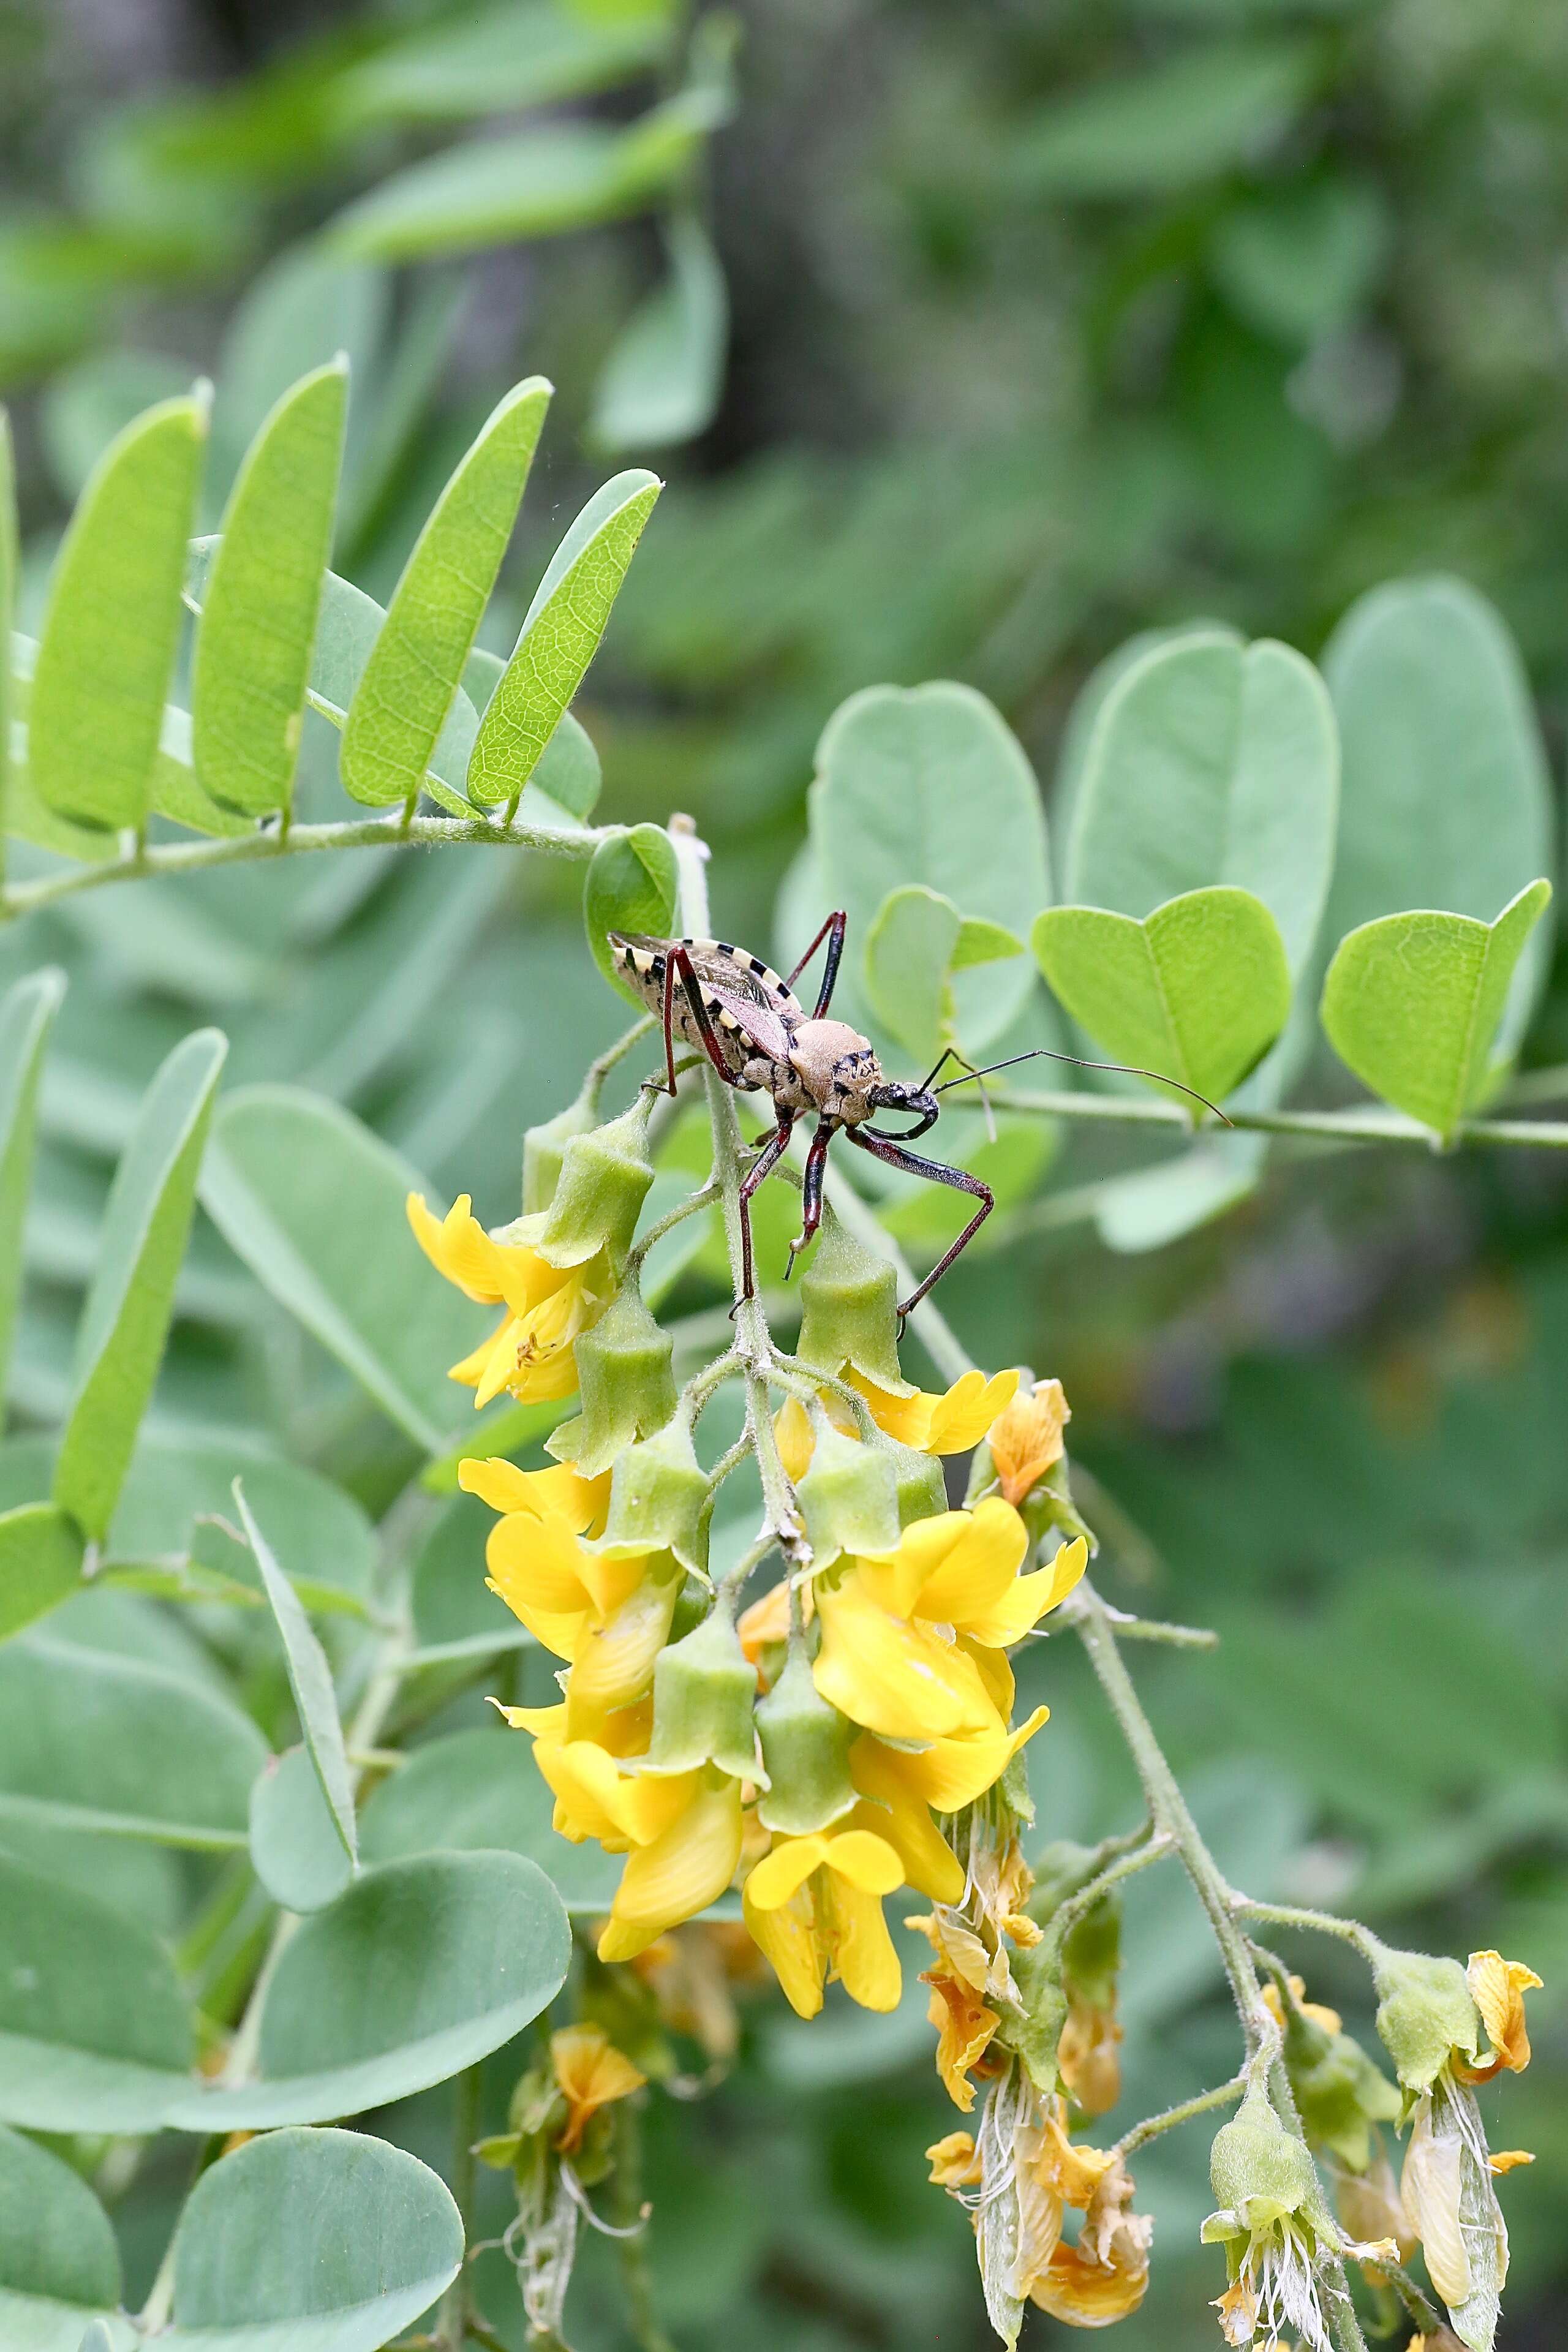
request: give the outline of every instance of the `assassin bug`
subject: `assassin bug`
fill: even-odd
[[[837,1132],[888,1166],[963,1192],[981,1204],[953,1243],[898,1309],[901,1322],[953,1264],[995,1206],[991,1188],[967,1171],[917,1154],[906,1148],[937,1123],[942,1092],[991,1073],[968,1069],[941,1087],[933,1083],[945,1060],[961,1058],[949,1047],[919,1087],[886,1079],[871,1042],[847,1024],[827,1017],[846,939],[847,916],[842,909],[830,915],[790,974],[782,978],[759,958],[723,941],[607,933],[608,945],[629,986],[663,1024],[667,1073],[661,1090],[676,1093],[675,1038],[701,1050],[725,1085],[770,1096],[776,1121],[740,1188],[744,1297],[755,1295],[749,1202],[787,1149],[797,1119],[815,1112],[816,1124],[806,1159],[803,1186],[803,1231],[791,1245],[789,1267],[819,1229],[827,1150]],[[826,941],[827,950],[815,1006],[809,1013],[794,992],[795,983]],[[870,1123],[879,1111],[911,1114],[917,1123],[895,1136]],[[1039,1055],[1076,1063],[1080,1058],[1037,1048],[989,1067],[1001,1068]],[[1126,1066],[1086,1063],[1081,1066],[1110,1069]]]

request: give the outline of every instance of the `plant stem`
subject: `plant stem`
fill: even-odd
[[[1247,2089],[1249,2078],[1248,2069],[1243,2068],[1227,2083],[1173,2106],[1134,2126],[1116,2143],[1114,2153],[1125,2158],[1150,2140],[1201,2115],[1238,2100]]]
[[[1270,1925],[1325,1935],[1352,1945],[1369,1963],[1374,1962],[1381,1948],[1377,1938],[1359,1922],[1312,1908],[1262,1902],[1234,1893],[1230,1906],[1235,1916]]]
[[[1289,1138],[1310,1138],[1342,1143],[1415,1145],[1431,1151],[1442,1149],[1441,1138],[1424,1124],[1380,1105],[1363,1109],[1338,1111],[1227,1112],[1228,1122],[1234,1130]],[[1070,1092],[1010,1092],[992,1096],[996,1109],[1081,1122],[1163,1128],[1190,1136],[1194,1129],[1185,1109],[1159,1099]],[[1568,1149],[1568,1122],[1468,1118],[1458,1121],[1453,1139],[1457,1145],[1521,1144],[1547,1149]]]
[[[477,2063],[464,2070],[457,2079],[451,2177],[448,2184],[462,2223],[465,2258],[442,2303],[435,2340],[443,2352],[461,2352],[466,2338],[469,2293],[467,2249],[471,2234],[471,2213],[476,2168],[474,2148],[479,2132],[482,2067]]]
[[[1211,1650],[1218,1646],[1220,1637],[1215,1631],[1130,1615],[1101,1602],[1119,1639],[1131,1639],[1186,1649]]]
[[[615,2174],[614,2191],[617,2221],[631,2231],[618,2240],[617,2250],[630,2330],[641,2352],[675,2352],[675,2347],[658,2321],[654,2307],[646,2228],[632,2227],[646,2219],[641,2174],[641,2123],[635,2098],[619,2101],[614,2115]]]
[[[401,814],[278,829],[218,839],[138,846],[124,856],[0,890],[0,920],[34,912],[79,892],[120,881],[180,874],[312,852],[412,844],[426,846],[471,844],[529,849],[538,854],[580,861],[590,858],[606,833],[601,827],[562,832],[515,822],[502,825],[443,817],[419,817],[405,826]]]

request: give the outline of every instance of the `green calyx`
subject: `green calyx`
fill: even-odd
[[[1330,2034],[1293,2006],[1286,2011],[1284,2057],[1289,2082],[1310,2144],[1329,2149],[1352,2173],[1364,2171],[1373,2152],[1373,2126],[1377,2121],[1396,2122],[1402,2105],[1398,2093],[1352,2037],[1343,2032]]]
[[[827,1210],[813,1262],[802,1280],[803,1316],[797,1353],[804,1362],[836,1376],[849,1366],[884,1391],[906,1397],[915,1391],[900,1372],[897,1351],[897,1274],[889,1261],[868,1251]]]
[[[636,1274],[629,1276],[602,1318],[574,1343],[581,1403],[580,1414],[560,1426],[546,1442],[548,1451],[559,1459],[573,1461],[584,1477],[599,1476],[628,1444],[654,1434],[670,1420],[678,1402],[672,1370],[672,1341],[646,1307]]]
[[[563,1144],[560,1171],[536,1247],[547,1263],[564,1269],[583,1263],[603,1247],[617,1265],[627,1253],[654,1172],[647,1152],[647,1125],[651,1098],[641,1093],[629,1109],[613,1122],[569,1136]]]
[[[655,1774],[677,1774],[710,1763],[737,1778],[759,1779],[752,1711],[757,1690],[756,1671],[744,1655],[735,1629],[733,1596],[721,1591],[707,1616],[694,1630],[661,1652],[654,1671],[654,1721],[649,1748],[641,1769]]]
[[[583,1094],[550,1120],[526,1130],[523,1140],[522,1205],[525,1216],[544,1212],[551,1206],[562,1172],[567,1145],[574,1139],[589,1134],[598,1124],[595,1110]]]
[[[1286,2129],[1262,2089],[1251,2087],[1237,2114],[1216,2135],[1211,2154],[1211,2183],[1217,2204],[1248,2231],[1265,2229],[1289,2215],[1331,2239],[1333,2232],[1316,2168],[1304,2143]]]
[[[710,1484],[696,1457],[689,1429],[678,1414],[651,1437],[625,1448],[615,1460],[605,1531],[594,1549],[615,1558],[668,1549],[683,1567],[700,1576],[706,1576],[708,1540],[703,1508]]]
[[[901,1527],[895,1465],[884,1448],[846,1436],[818,1410],[813,1415],[816,1444],[810,1466],[797,1487],[797,1495],[809,1542],[817,1563],[826,1564],[843,1553],[889,1552],[897,1548]]]
[[[765,1827],[788,1834],[806,1834],[826,1828],[851,1810],[857,1801],[847,1759],[855,1728],[817,1692],[803,1646],[793,1643],[783,1671],[771,1691],[756,1706],[756,1719],[763,1758],[771,1785],[759,1804],[759,1817]]]
[[[1378,1995],[1377,2032],[1394,2062],[1400,2083],[1410,2091],[1427,2090],[1457,2050],[1473,2059],[1479,2041],[1479,2019],[1462,1966],[1455,1959],[1379,1947],[1373,1972]]]

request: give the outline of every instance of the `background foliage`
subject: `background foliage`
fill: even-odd
[[[733,26],[654,10],[286,11],[146,0],[5,18],[7,209],[0,226],[0,350],[16,405],[25,559],[18,625],[35,635],[59,527],[105,442],[205,368],[216,385],[202,529],[273,397],[346,349],[354,371],[334,566],[383,603],[445,478],[515,381],[542,370],[560,389],[501,591],[484,626],[504,654],[560,538],[616,465],[670,478],[579,706],[605,768],[600,817],[631,823],[685,807],[712,843],[717,928],[766,950],[815,926],[820,895],[799,862],[816,753],[831,714],[852,694],[948,677],[1002,711],[1046,788],[1057,895],[1142,914],[1209,871],[1152,884],[1097,866],[1087,715],[1130,634],[1205,623],[1215,674],[1236,667],[1234,637],[1275,635],[1322,659],[1347,761],[1340,851],[1322,938],[1427,903],[1485,919],[1555,858],[1555,816],[1505,635],[1521,649],[1553,774],[1562,743],[1564,26],[1547,0],[1087,0],[1054,8],[807,5],[745,11],[729,127]],[[1541,2152],[1510,2184],[1512,2352],[1562,2332],[1567,1970],[1563,1554],[1568,1526],[1556,1431],[1568,1324],[1557,1156],[1321,1153],[1292,1147],[1129,1187],[1153,1156],[1134,1133],[1003,1121],[993,1165],[1014,1171],[1005,1244],[966,1261],[946,1297],[978,1357],[1022,1354],[1066,1381],[1076,1444],[1146,1535],[1121,1548],[1113,1596],[1151,1612],[1215,1623],[1214,1656],[1142,1667],[1151,1704],[1223,1860],[1258,1890],[1355,1907],[1396,1939],[1461,1950],[1496,1941],[1547,1977],[1535,2072],[1510,2091],[1507,2137]],[[334,1651],[372,1583],[371,1524],[433,1439],[457,1444],[468,1402],[438,1369],[466,1342],[384,1295],[407,1388],[374,1402],[233,1251],[247,1204],[330,1148],[313,1128],[279,1139],[254,1088],[286,1083],[331,1098],[381,1136],[443,1194],[515,1211],[520,1131],[573,1093],[622,1011],[593,971],[569,867],[377,850],[96,892],[0,932],[0,978],[58,965],[69,977],[44,1069],[3,1502],[40,1493],[37,1433],[63,1421],[114,1165],[166,1055],[205,1023],[230,1039],[172,1341],[120,1503],[115,1550],[183,1574],[255,1578],[213,1515],[237,1467],[264,1534],[315,1526],[316,1623]],[[214,1927],[224,1852],[265,1833],[247,1820],[259,1746],[295,1738],[300,1681],[260,1611],[176,1609],[148,1584],[76,1599],[1,1656],[26,1661],[0,1713],[0,1849],[8,1870],[44,1866],[47,1906],[103,1901],[145,1977],[139,2041],[119,2053],[177,2073],[188,2059],[191,1993],[215,2022],[232,2018],[266,1904]],[[647,2161],[659,2204],[655,2285],[685,2345],[720,2344],[740,2325],[801,2349],[981,2338],[962,2216],[924,2188],[919,2149],[945,2125],[919,2005],[887,2022],[752,2011],[739,2071],[709,2101],[652,2112]],[[1141,1881],[1128,1896],[1129,2117],[1229,2070],[1210,1958],[1179,1889]],[[188,2176],[188,2144],[171,2134],[132,2174],[90,2135],[142,2126],[87,2111],[63,2153],[111,2212],[119,2252],[84,2221],[66,2300],[143,2295]],[[1052,1835],[1109,1827],[1132,1801],[1078,1664],[1054,1644],[1039,1661],[1054,1717],[1033,1768]],[[1124,2340],[1174,2348],[1212,2341],[1193,2232],[1201,2147],[1163,2142],[1138,2167],[1160,2221],[1153,2294]],[[481,1513],[449,1503],[421,1538],[417,1637],[427,1648],[481,1633]],[[960,827],[939,832],[919,876],[963,912],[1026,934],[1047,897],[1024,875],[1014,905],[982,894],[995,862]],[[95,1786],[82,1711],[180,1727],[180,1769]],[[859,939],[889,885],[831,793],[812,820]],[[266,2074],[324,2063],[311,2021],[334,1956],[304,1949]],[[428,1835],[411,1766],[365,1810],[364,1858],[390,1865]],[[483,1738],[471,1670],[433,1662],[420,1740]],[[1528,1066],[1568,1050],[1568,993],[1538,928]],[[1368,647],[1454,631],[1394,715]],[[438,2168],[447,2093],[383,2109],[376,2128]],[[301,815],[341,814],[335,736],[312,717],[298,795]],[[999,963],[985,1000],[1008,1041],[1045,1018],[1028,966]],[[404,2242],[416,2295],[451,2256],[416,2174]],[[1464,821],[1450,838],[1413,815],[1403,782],[1441,755]],[[583,2266],[580,2336],[618,2342],[609,2257]],[[1298,1100],[1352,1092],[1309,1034]],[[707,1260],[672,1270],[672,1312],[718,1296]],[[1273,904],[1295,975],[1311,965],[1314,925]],[[493,1973],[462,1981],[444,2031],[500,1996]],[[923,1198],[896,1206],[912,1246],[951,1229]],[[319,1274],[350,1296],[350,1230],[323,1242]],[[1363,2000],[1332,1956],[1308,1955],[1322,1998]],[[427,1891],[433,1917],[478,1912],[461,1875]],[[895,961],[854,984],[901,1004]]]

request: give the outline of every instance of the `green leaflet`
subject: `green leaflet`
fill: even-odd
[[[300,1745],[270,1762],[255,1780],[249,1796],[248,1841],[252,1867],[268,1894],[284,1907],[301,1915],[323,1908],[344,1892],[354,1869],[309,1748]]]
[[[4,1429],[5,1389],[21,1284],[23,1230],[34,1154],[37,1097],[45,1045],[65,991],[65,975],[48,967],[15,984],[0,1001],[0,1430]]]
[[[413,1238],[404,1204],[410,1191],[427,1190],[424,1180],[348,1112],[298,1087],[255,1087],[236,1091],[221,1107],[203,1180],[202,1202],[226,1239],[265,1287],[349,1370],[396,1423],[430,1454],[444,1454],[457,1428],[474,1420],[470,1392],[447,1378],[447,1367],[469,1352],[494,1320],[494,1310],[474,1306],[438,1275]]]
[[[376,2352],[439,2298],[464,2259],[463,2225],[456,2205],[438,2176],[407,2152],[357,2131],[289,2129],[254,2140],[206,2172],[190,2195],[176,2236],[173,2331],[158,2339],[173,2352],[216,2352],[241,2343],[263,2352]]]
[[[77,2352],[95,2312],[100,2314],[106,2352],[132,2340],[123,2322],[111,2317],[121,2301],[122,2284],[118,2247],[110,2220],[85,2180],[59,2156],[29,2139],[0,2126],[0,2346],[7,2352]]]
[[[1258,37],[1250,40],[1215,43],[1079,89],[1042,107],[1014,146],[1010,176],[1016,185],[1033,194],[1074,197],[1121,196],[1175,189],[1226,173],[1280,134],[1304,104],[1320,68],[1317,46],[1299,38]]]
[[[349,705],[340,760],[342,784],[353,798],[371,805],[388,805],[417,794],[457,693],[513,527],[552,394],[544,378],[533,377],[515,387],[497,407],[451,477],[411,553]]]
[[[665,281],[644,299],[622,330],[607,357],[595,388],[590,435],[595,446],[607,452],[663,447],[690,440],[711,422],[721,389],[729,313],[726,280],[710,240],[698,220],[683,212],[668,225],[666,233],[668,269]]]
[[[588,946],[600,970],[619,993],[641,1006],[615,967],[605,939],[609,930],[661,937],[673,936],[677,919],[679,876],[675,850],[662,827],[645,824],[614,834],[599,845],[590,864],[584,887],[584,910]]]
[[[70,1644],[35,1633],[0,1649],[0,1845],[10,1820],[52,1831],[90,1831],[176,1846],[219,1851],[244,1846],[250,1787],[267,1759],[267,1745],[254,1723],[233,1704],[182,1675],[134,1659],[87,1653]]]
[[[1058,999],[1110,1057],[1169,1076],[1211,1099],[1223,1099],[1271,1045],[1289,1013],[1290,984],[1282,941],[1269,910],[1245,889],[1217,886],[1175,898],[1141,921],[1102,909],[1079,906],[1047,909],[1034,925],[1033,946],[1041,968]]]
[[[645,469],[630,469],[607,482],[583,509],[553,555],[524,619],[516,647],[480,720],[468,771],[468,795],[483,807],[516,802],[573,698],[596,650],[636,547],[663,485]]]
[[[890,893],[879,908],[866,939],[863,955],[867,995],[878,1018],[920,1064],[931,1065],[946,1045],[956,1043],[956,1009],[952,983],[955,972],[1022,955],[1022,943],[1001,925],[962,917],[951,899],[924,885],[912,885]]]
[[[424,1743],[401,1769],[382,1781],[366,1804],[363,1823],[363,1857],[372,1864],[439,1851],[499,1849],[525,1856],[547,1873],[570,1914],[602,1916],[613,1896],[619,1874],[619,1864],[593,1843],[574,1843],[559,1836],[551,1825],[554,1801],[533,1759],[531,1743],[500,1728],[458,1731]]]
[[[98,1270],[86,1299],[79,1326],[74,1394],[56,1467],[53,1496],[89,1537],[100,1539],[107,1531],[160,1362],[194,1209],[196,1181],[227,1041],[211,1029],[193,1033],[167,1057],[148,1090],[114,1180],[105,1214]]]
[[[353,1783],[347,1761],[331,1668],[294,1586],[281,1570],[249,1508],[241,1481],[236,1478],[232,1491],[283,1643],[287,1671],[305,1743],[349,1864],[357,1863]]]
[[[333,109],[344,124],[454,121],[530,107],[605,88],[661,59],[670,46],[672,17],[667,6],[581,14],[554,5],[552,0],[500,0],[473,15],[424,28],[363,60],[338,79]]]
[[[1341,942],[1326,978],[1322,1003],[1323,1024],[1340,1057],[1379,1096],[1449,1139],[1463,1115],[1483,1097],[1499,1067],[1491,1054],[1517,968],[1552,894],[1550,883],[1540,878],[1517,894],[1491,925],[1460,915],[1424,910],[1391,916],[1360,927]]]
[[[331,540],[347,405],[347,362],[342,359],[308,375],[283,394],[264,422],[244,461],[230,497],[206,583],[202,621],[196,640],[192,688],[192,739],[195,768],[203,789],[226,805],[257,816],[289,806],[299,751],[313,643]]]
[[[818,744],[809,817],[822,899],[819,916],[838,906],[848,915],[850,945],[835,1007],[851,1023],[869,1016],[859,977],[871,929],[890,893],[919,884],[948,898],[963,916],[1026,938],[1036,915],[1053,897],[1039,792],[1024,751],[992,705],[969,687],[938,682],[914,688],[875,687],[850,697],[831,717]],[[979,1051],[1002,1034],[1035,990],[1034,975],[1022,959],[958,977],[953,992],[959,1029],[970,1052]]]
[[[51,1503],[37,1502],[20,1505],[0,1515],[0,1643],[52,1610],[79,1588],[83,1558],[81,1535],[66,1514]]]
[[[147,412],[116,438],[94,470],[66,533],[52,580],[30,700],[28,775],[38,798],[57,814],[109,829],[141,825],[148,812],[163,716],[183,625],[179,595],[206,429],[209,395],[205,389]]]

